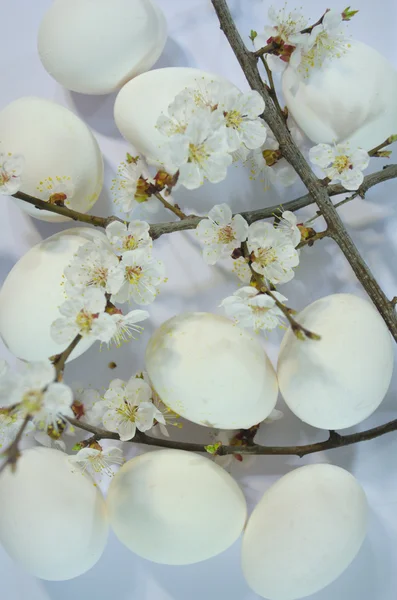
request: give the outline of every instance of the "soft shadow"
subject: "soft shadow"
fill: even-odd
[[[96,132],[106,136],[119,139],[123,139],[115,123],[113,113],[115,100],[118,92],[103,96],[79,94],[80,93],[65,90],[65,95],[69,97],[74,110],[83,121],[92,129]]]
[[[168,37],[163,52],[158,60],[152,68],[153,69],[157,69],[169,67],[196,67],[197,64],[192,53],[187,54],[185,49],[180,46],[175,39]]]

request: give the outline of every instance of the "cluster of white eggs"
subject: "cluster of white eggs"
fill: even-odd
[[[366,533],[367,504],[362,488],[349,472],[328,464],[306,466],[289,473],[267,491],[248,520],[245,496],[229,474],[204,456],[175,450],[152,451],[127,462],[112,480],[106,501],[88,475],[73,471],[64,454],[44,447],[23,451],[15,474],[5,471],[0,478],[0,541],[12,557],[31,573],[43,579],[66,580],[90,570],[103,553],[110,524],[120,541],[135,553],[155,562],[173,565],[192,564],[214,556],[227,549],[242,534],[242,565],[246,580],[255,592],[271,600],[293,600],[317,592],[339,576],[357,554]],[[302,421],[321,429],[343,429],[360,423],[378,407],[385,395],[392,375],[393,351],[391,339],[383,320],[369,303],[350,294],[336,294],[316,301],[296,316],[299,323],[321,335],[321,340],[298,341],[290,330],[284,334],[276,372],[258,340],[223,317],[207,313],[186,313],[170,319],[155,332],[146,350],[146,365],[153,387],[167,406],[195,424],[227,429],[248,428],[264,420],[275,406],[279,389],[292,412]],[[148,72],[162,52],[166,41],[166,19],[151,0],[54,0],[39,29],[39,54],[45,68],[59,83],[76,92],[100,95],[121,89],[115,102],[115,121],[123,136],[151,162],[157,163],[162,139],[155,126],[158,117],[182,89],[218,80],[225,86],[234,86],[221,77],[190,68],[165,68]],[[288,107],[300,127],[314,142],[350,141],[369,149],[397,130],[397,76],[387,61],[371,48],[353,41],[347,53],[305,80],[288,68],[283,75],[283,90]],[[50,177],[69,177],[74,185],[73,208],[86,213],[99,196],[103,181],[103,163],[98,144],[86,125],[67,109],[42,98],[20,98],[0,112],[0,151],[24,154],[27,163],[22,176],[22,191],[37,197],[39,186]],[[63,272],[80,246],[93,238],[106,240],[104,233],[81,227],[56,234],[31,249],[13,268],[0,291],[0,335],[11,352],[23,360],[43,360],[63,350],[51,339],[50,328],[64,299]],[[13,199],[33,217],[54,221],[66,219]],[[83,341],[71,355],[72,360],[89,348]],[[366,76],[369,69],[382,83]],[[20,294],[21,281],[30,294]]]

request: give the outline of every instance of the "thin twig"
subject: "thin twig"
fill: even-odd
[[[16,463],[20,456],[19,445],[23,434],[31,418],[30,415],[26,415],[24,420],[14,440],[6,450],[2,453],[6,458],[0,468],[0,474],[4,471],[8,464],[10,466],[12,471],[14,472],[16,468]]]
[[[160,192],[155,192],[154,194],[157,199],[162,203],[165,208],[169,210],[173,213],[180,219],[182,220],[187,218],[187,215],[178,207],[170,203],[164,198]]]
[[[234,445],[221,445],[216,454],[223,455],[229,455],[233,454],[246,455],[295,455],[301,457],[306,455],[346,446],[361,442],[368,441],[397,430],[397,419],[380,426],[372,428],[362,432],[348,435],[342,435],[335,432],[330,432],[329,438],[322,442],[298,446],[264,446],[257,444],[250,444],[238,446]],[[137,431],[135,436],[130,442],[140,444],[166,448],[170,448],[196,452],[206,452],[205,448],[206,444],[202,444],[187,442],[181,442],[168,439],[160,439],[151,437],[144,433]],[[67,420],[74,426],[90,433],[94,435],[96,440],[105,439],[120,440],[119,435],[84,423],[76,419],[68,418]]]
[[[353,242],[330,198],[327,190],[314,174],[301,152],[293,140],[284,120],[274,105],[271,97],[258,71],[257,58],[246,48],[234,22],[227,4],[226,0],[211,0],[222,28],[251,88],[259,92],[263,98],[266,106],[263,118],[272,131],[279,144],[279,149],[286,160],[292,165],[320,210],[327,224],[330,236],[338,245],[359,280],[384,320],[396,342],[397,340],[397,318],[396,313],[389,300],[381,288]]]
[[[82,338],[82,337],[79,333],[72,341],[66,349],[60,354],[53,357],[52,361],[56,371],[57,378],[59,378],[62,374],[67,360]]]
[[[368,152],[369,156],[373,157],[377,156],[379,151],[380,151],[384,148],[392,144],[396,141],[397,141],[397,136],[395,135],[391,135],[383,142],[377,146],[373,148]]]
[[[268,65],[266,57],[262,56],[261,55],[261,60],[265,68],[269,82],[270,92],[273,100],[280,113],[283,117],[284,119],[284,114],[280,105],[279,102],[275,87],[273,75],[271,70]]]
[[[301,241],[298,245],[296,249],[300,249],[306,245],[310,245],[309,246],[313,245],[315,241],[322,239],[329,236],[329,234],[327,230],[323,230],[325,231],[318,232],[314,235],[313,236]]]

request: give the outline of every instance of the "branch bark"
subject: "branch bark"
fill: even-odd
[[[264,100],[266,108],[263,117],[277,139],[282,154],[294,168],[307,188],[309,193],[319,208],[328,226],[330,237],[336,242],[348,261],[359,280],[384,320],[395,340],[397,341],[397,317],[394,307],[377,282],[358,251],[331,201],[327,190],[314,174],[299,149],[294,142],[284,121],[279,114],[261,77],[258,69],[256,56],[246,48],[234,22],[227,4],[226,0],[211,0],[216,12],[222,29],[242,69],[251,88],[259,92]]]
[[[331,431],[329,438],[322,442],[298,446],[263,446],[256,444],[249,444],[246,446],[235,446],[221,445],[217,453],[219,455],[228,455],[232,454],[247,455],[295,455],[301,457],[306,455],[346,446],[361,442],[368,441],[397,430],[397,419],[388,423],[365,431],[344,436]],[[130,443],[135,443],[159,447],[176,449],[195,452],[206,452],[205,444],[200,444],[188,442],[180,442],[167,439],[160,439],[151,437],[144,433],[137,431],[135,436]],[[104,439],[120,440],[119,435],[84,423],[76,419],[68,418],[69,423],[76,427],[93,434],[97,440]]]

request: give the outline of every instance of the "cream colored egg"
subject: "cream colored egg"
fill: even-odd
[[[264,420],[271,412],[276,404],[278,388],[275,372],[264,350],[256,337],[241,329],[227,318],[209,313],[184,313],[165,322],[153,335],[149,341],[146,351],[146,366],[148,374],[155,389],[164,403],[174,411],[189,420],[201,425],[227,429],[248,428]]]
[[[46,99],[34,97],[23,97],[6,106],[0,113],[0,152],[24,155],[25,163],[21,178],[21,191],[44,200],[48,199],[55,187],[59,183],[73,186],[74,192],[67,206],[81,212],[87,212],[95,203],[101,191],[103,183],[103,159],[98,145],[90,130],[79,118],[66,108]],[[21,200],[13,199],[23,210],[35,218],[48,221],[68,221],[68,218],[46,211],[40,210]]]
[[[340,58],[328,59],[319,70],[310,70],[308,79],[289,67],[284,73],[282,79],[282,89],[287,107],[298,125],[314,143],[332,143],[348,140],[353,147],[362,147],[368,150],[381,143],[392,134],[397,133],[397,74],[391,63],[374,49],[361,42],[354,40],[346,52]]]
[[[254,592],[268,600],[297,600],[321,590],[340,576],[348,567],[359,551],[366,534],[368,510],[365,493],[355,478],[347,471],[339,467],[327,464],[315,464],[294,470],[283,477],[266,492],[252,513],[243,536],[242,553],[242,567],[245,578]]]
[[[240,535],[245,524],[247,513],[246,500],[236,481],[222,468],[207,458],[193,453],[177,450],[161,450],[144,454],[129,461],[122,467],[112,480],[107,497],[110,524],[120,541],[136,554],[154,562],[172,565],[183,565],[196,563],[218,555],[234,543]]]
[[[385,323],[372,305],[365,300],[350,294],[335,294],[318,300],[307,307],[296,316],[296,320],[305,327],[321,336],[319,341],[309,340],[301,341],[296,338],[290,328],[286,333],[282,342],[278,361],[278,379],[281,392],[288,406],[299,418],[312,426],[327,429],[341,429],[356,425],[372,414],[382,401],[389,387],[393,369],[393,346],[391,337]]]
[[[109,527],[105,501],[91,478],[73,470],[65,453],[57,450],[39,447],[23,451],[18,461],[15,474],[8,469],[0,475],[0,542],[11,558],[32,575],[47,580],[59,581],[74,578],[91,569],[100,558],[106,545]]]
[[[164,15],[153,0],[55,0],[46,13],[40,26],[38,37],[38,48],[40,57],[44,67],[61,85],[73,91],[88,94],[106,94],[117,90],[134,76],[151,68],[163,51],[167,37],[167,28]]]
[[[70,264],[76,251],[84,244],[97,238],[107,243],[105,235],[97,230],[88,228],[74,228],[56,234],[33,247],[18,261],[8,275],[0,291],[0,335],[8,349],[19,358],[28,361],[40,361],[62,352],[65,348],[54,341],[50,333],[51,323],[60,317],[59,306],[66,300],[63,271]],[[82,339],[71,355],[71,359],[77,358],[92,345],[94,341]]]
[[[223,77],[192,68],[180,67],[170,67],[150,71],[135,78],[122,88],[117,97],[114,112],[116,124],[122,135],[142,154],[152,162],[157,163],[161,162],[162,149],[167,138],[157,130],[156,125],[158,118],[162,113],[167,114],[167,108],[172,103],[176,96],[186,88],[196,88],[205,94],[206,86],[215,81],[221,83],[224,90],[237,88]]]

